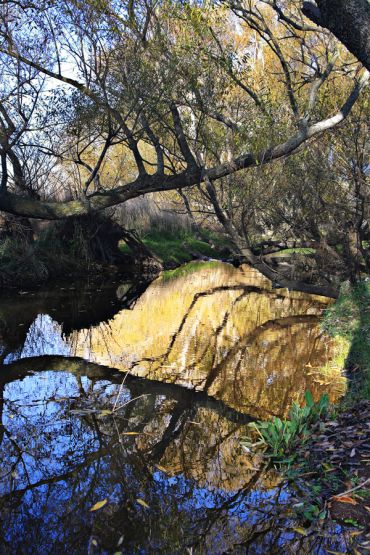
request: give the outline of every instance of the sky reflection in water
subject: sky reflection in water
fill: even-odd
[[[344,538],[320,537],[315,539],[295,533],[297,523],[291,513],[293,492],[285,490],[274,471],[265,471],[259,455],[246,455],[240,444],[240,438],[247,434],[250,417],[286,412],[293,398],[300,398],[308,383],[317,395],[326,387],[335,399],[345,386],[338,373],[319,377],[320,367],[328,362],[334,347],[320,332],[318,320],[326,300],[271,290],[266,282],[249,271],[217,265],[211,272],[205,270],[168,281],[161,279],[151,284],[132,309],[117,310],[89,328],[85,309],[80,324],[78,315],[84,295],[63,294],[65,304],[63,316],[48,299],[35,295],[32,307],[35,315],[20,332],[21,317],[7,318],[6,301],[2,307],[3,366],[1,370],[0,485],[0,553],[213,553],[286,553],[289,548],[300,553],[325,553],[325,547],[340,551]],[[122,370],[129,368],[139,377],[129,377],[121,388],[122,374],[97,366],[96,362]],[[116,290],[106,292],[105,307],[117,302]],[[107,499],[106,506],[95,512],[89,511],[96,502]],[[108,414],[119,395],[117,406],[134,400],[113,414]],[[89,362],[78,360],[75,356],[87,358]]]

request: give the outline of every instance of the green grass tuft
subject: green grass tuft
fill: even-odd
[[[370,398],[370,281],[364,281],[353,285],[346,283],[342,286],[340,295],[335,304],[328,309],[325,313],[322,326],[325,332],[334,337],[339,337],[348,341],[350,346],[346,363],[347,368],[356,371],[354,375],[357,379],[353,380],[352,389],[352,394],[355,393],[362,397]]]
[[[311,248],[288,248],[275,253],[273,253],[269,256],[272,258],[284,257],[288,255],[296,254],[300,254],[307,255],[316,253],[315,249]]]

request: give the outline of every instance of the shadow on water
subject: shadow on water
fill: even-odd
[[[331,342],[319,331],[320,314],[328,302],[323,298],[272,290],[268,283],[246,269],[236,270],[218,264],[211,272],[201,270],[173,281],[156,280],[137,298],[131,285],[95,287],[87,293],[72,288],[3,300],[1,312],[3,365],[0,369],[0,553],[162,553],[166,554],[277,553],[326,553],[326,549],[342,552],[345,540],[335,525],[328,523],[321,534],[303,536],[293,509],[297,492],[283,484],[276,473],[266,467],[260,454],[244,452],[239,439],[248,434],[248,422],[259,415],[284,414],[293,399],[299,399],[308,385],[319,396],[324,385],[318,369],[330,359]],[[325,379],[325,386],[336,399],[344,388],[338,373]],[[103,502],[98,510],[90,511],[97,502]]]
[[[134,281],[116,277],[109,282],[96,280],[83,282],[62,283],[49,289],[45,287],[41,290],[31,291],[20,291],[16,294],[6,293],[0,297],[0,345],[2,349],[0,360],[4,360],[9,353],[22,350],[31,326],[38,316],[47,315],[61,326],[60,330],[61,334],[68,335],[73,331],[91,327],[109,321],[118,312],[123,309],[132,309],[137,300],[149,285],[151,281],[138,278]]]

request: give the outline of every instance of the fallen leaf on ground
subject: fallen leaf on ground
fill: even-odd
[[[298,533],[302,535],[307,536],[307,530],[303,528],[299,527],[295,528],[293,530]]]
[[[332,500],[337,502],[346,503],[354,505],[355,505],[359,504],[352,498],[348,496],[334,496],[333,495]]]

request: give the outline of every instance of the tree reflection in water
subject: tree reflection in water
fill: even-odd
[[[5,553],[113,553],[120,550],[124,553],[282,553],[288,544],[299,553],[319,553],[328,541],[333,550],[333,540],[307,538],[294,532],[295,522],[289,518],[292,494],[281,486],[272,471],[266,471],[257,454],[252,459],[243,453],[239,440],[247,431],[248,417],[207,398],[204,394],[165,384],[157,384],[134,378],[129,379],[123,389],[122,399],[136,399],[114,415],[104,415],[90,410],[112,406],[120,387],[120,377],[88,363],[71,361],[71,368],[61,359],[47,358],[39,361],[39,367],[56,369],[32,373],[32,364],[15,366],[14,371],[3,372],[4,398],[2,425],[0,495],[1,529],[0,552]],[[95,512],[89,511],[95,502],[108,499],[104,508]],[[339,536],[335,543],[339,549],[342,540]],[[144,500],[148,507],[138,504],[138,499]]]
[[[147,285],[103,288],[96,307],[96,290],[62,292],[3,302],[0,311],[2,366],[0,373],[0,553],[160,553],[171,554],[272,553],[324,553],[326,548],[342,551],[345,538],[339,534],[333,541],[330,527],[314,537],[298,534],[292,508],[297,494],[280,483],[277,475],[265,468],[259,454],[250,455],[243,451],[239,439],[248,433],[248,423],[252,418],[286,414],[293,399],[301,399],[305,389],[311,389],[316,397],[326,390],[334,400],[343,393],[346,384],[339,367],[328,370],[335,346],[320,332],[320,316],[329,301],[323,298],[273,289],[268,281],[253,270],[217,264],[212,268],[199,266],[200,271],[170,280],[160,277],[137,299]],[[97,502],[108,499],[101,510],[89,511]],[[122,387],[122,371],[131,371]],[[123,407],[112,414],[114,405]]]

